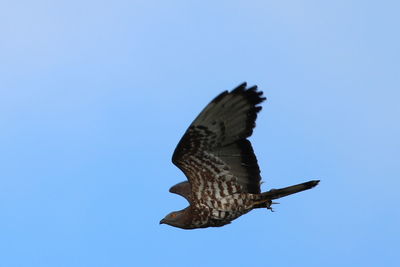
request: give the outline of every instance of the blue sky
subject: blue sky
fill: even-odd
[[[15,1],[0,2],[0,237],[0,267],[29,266],[239,266],[399,266],[400,218],[399,209],[400,139],[399,108],[400,69],[398,1],[53,1]],[[186,207],[186,200],[168,192],[169,187],[186,178],[170,161],[174,148],[189,124],[207,103],[223,90],[231,89],[243,81],[258,85],[268,99],[258,120],[252,140],[262,171],[263,191],[314,179],[321,179],[321,184],[315,189],[281,200],[274,213],[264,210],[256,210],[222,228],[187,231],[157,224],[170,211]]]

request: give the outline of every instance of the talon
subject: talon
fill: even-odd
[[[281,204],[277,202],[270,201],[267,205],[266,208],[267,206],[267,210],[268,208],[271,212],[275,212],[272,207],[273,204]]]

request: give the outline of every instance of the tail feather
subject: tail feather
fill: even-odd
[[[308,182],[307,182],[287,187],[279,189],[273,189],[267,192],[265,192],[261,194],[261,198],[265,200],[272,200],[280,198],[296,193],[313,188],[314,187],[319,184],[319,180],[313,180]]]

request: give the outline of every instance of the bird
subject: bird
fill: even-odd
[[[266,99],[256,85],[248,88],[246,81],[232,90],[222,92],[207,105],[194,120],[188,128],[179,142],[172,156],[172,161],[185,175],[188,179],[171,187],[169,192],[182,196],[189,202],[189,206],[184,209],[170,213],[162,219],[160,223],[183,229],[194,229],[212,227],[219,227],[229,224],[234,220],[254,209],[266,208],[272,211],[272,204],[278,204],[272,201],[280,198],[312,188],[318,184],[320,180],[314,180],[287,187],[261,192],[261,179],[259,166],[251,144],[248,138],[252,135],[257,116],[262,108],[260,104]]]

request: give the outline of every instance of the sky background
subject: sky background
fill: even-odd
[[[2,0],[0,7],[0,266],[98,267],[109,266],[399,266],[400,220],[400,139],[400,48],[398,1],[268,1],[120,1],[36,1]],[[320,185],[314,189],[280,200],[273,213],[266,210],[255,210],[224,227],[188,231],[157,224],[168,212],[184,208],[187,204],[184,199],[168,192],[169,187],[186,178],[170,161],[175,146],[190,123],[208,102],[223,90],[229,90],[244,81],[258,85],[268,99],[263,105],[254,134],[251,138],[262,172],[264,191],[314,179],[321,179]]]

